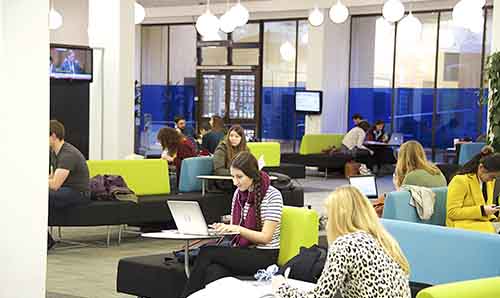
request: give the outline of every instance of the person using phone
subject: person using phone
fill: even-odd
[[[452,180],[448,186],[447,201],[447,208],[446,225],[449,227],[459,228],[476,231],[492,233],[498,233],[500,229],[500,225],[498,221],[498,198],[494,199],[493,194],[497,177],[500,175],[500,153],[494,153],[493,148],[489,146],[485,146],[480,153],[475,156],[468,162],[463,167]]]
[[[407,260],[395,239],[388,233],[380,222],[368,198],[361,193],[355,186],[340,186],[326,199],[326,206],[328,218],[327,229],[327,237],[330,244],[326,261],[323,271],[314,288],[309,291],[303,291],[288,285],[284,276],[273,277],[272,286],[275,297],[286,298],[333,298],[339,289],[343,298],[368,298],[377,297],[410,298],[409,276],[410,268]]]
[[[238,233],[233,239],[231,247],[214,246],[201,248],[181,297],[185,298],[195,292],[204,288],[206,284],[224,277],[254,275],[259,269],[263,269],[277,262],[280,245],[280,228],[283,199],[280,191],[270,185],[270,177],[264,172],[259,170],[258,163],[255,157],[249,151],[242,151],[231,162],[230,170],[234,185],[237,187],[232,199],[231,224],[218,223],[213,226],[218,233]]]

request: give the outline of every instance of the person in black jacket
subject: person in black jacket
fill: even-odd
[[[201,150],[207,150],[210,154],[214,154],[215,151],[220,142],[223,140],[225,135],[224,130],[224,123],[221,117],[217,116],[212,116],[209,125],[211,128],[202,138]]]

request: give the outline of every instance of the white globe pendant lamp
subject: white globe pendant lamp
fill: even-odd
[[[324,15],[322,11],[316,6],[310,13],[308,19],[309,22],[312,26],[317,27],[322,25],[324,21]]]
[[[286,42],[282,44],[280,48],[280,52],[282,59],[288,62],[293,61],[295,58],[296,53],[295,48],[289,41],[286,41]]]
[[[452,15],[453,19],[453,23],[456,27],[460,27],[468,29],[475,33],[480,33],[483,29],[483,24],[482,26],[484,20],[483,15],[483,7],[486,1],[480,0],[462,0],[457,3],[453,9]]]
[[[237,27],[236,24],[234,17],[231,12],[230,10],[229,10],[220,17],[220,30],[225,33],[229,33],[233,32],[236,28]]]
[[[142,23],[145,17],[145,10],[143,6],[136,2],[134,2],[134,21],[136,25]]]
[[[208,32],[207,35],[202,36],[202,40],[205,41],[218,41],[222,40],[221,36],[220,36],[218,31],[214,32]]]
[[[419,41],[421,36],[422,28],[422,24],[419,20],[419,19],[414,16],[410,10],[410,13],[400,21],[399,25],[398,25],[401,31],[401,36],[404,40],[409,41]]]
[[[249,19],[249,12],[247,8],[241,4],[241,0],[236,5],[231,8],[231,13],[234,18],[237,27],[239,27],[243,26],[247,24]]]
[[[63,23],[63,18],[61,14],[57,11],[54,9],[54,5],[52,0],[50,3],[49,18],[49,29],[51,30],[55,30],[61,27]]]
[[[387,1],[386,1],[383,7],[383,15],[386,20],[393,23],[398,21],[402,19],[404,15],[405,10],[403,4],[399,1],[401,0],[389,0]]]
[[[335,23],[338,24],[342,23],[346,21],[349,15],[349,11],[347,7],[339,0],[337,2],[337,3],[330,8],[329,15],[330,19]]]
[[[214,15],[212,13],[210,10],[209,5],[210,7],[210,1],[208,1],[206,10],[203,14],[198,17],[196,23],[195,27],[196,27],[198,33],[203,36],[206,36],[212,33],[216,33],[219,31],[220,27],[220,22],[218,18]]]

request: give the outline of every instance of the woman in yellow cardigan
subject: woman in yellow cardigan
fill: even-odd
[[[494,208],[499,204],[498,198],[493,198],[496,177],[500,175],[500,153],[493,153],[493,148],[487,146],[482,149],[480,153],[467,163],[463,167],[453,179],[448,186],[447,201],[447,209],[446,226],[490,233],[497,233],[500,226],[497,218],[499,209]]]

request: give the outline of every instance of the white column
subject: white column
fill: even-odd
[[[493,51],[491,52],[495,52],[500,51],[500,0],[494,0],[493,3],[494,7],[493,8],[493,41],[492,47],[493,45]]]
[[[103,159],[121,159],[134,152],[134,53],[135,33],[133,0],[89,0],[89,46],[104,48],[103,66],[103,101],[102,144],[103,150],[102,155]],[[100,142],[102,140],[91,138],[91,148],[94,142]]]
[[[0,0],[0,89],[2,93],[0,97],[0,126],[2,130],[2,139],[0,149],[0,181],[1,195],[0,224],[2,228],[0,252],[0,297],[27,297],[40,298],[45,297],[46,251],[47,247],[48,173],[49,97],[49,41],[48,18],[49,1],[29,0]]]
[[[329,19],[325,19],[325,23],[320,27],[315,28],[309,25],[309,36],[307,85],[307,89],[314,90],[323,90],[323,110],[321,115],[317,116],[306,116],[306,133],[345,133],[347,129],[348,97],[349,83],[349,51],[350,29],[350,17],[344,24],[334,24]],[[324,9],[325,18],[328,18],[328,11]]]

